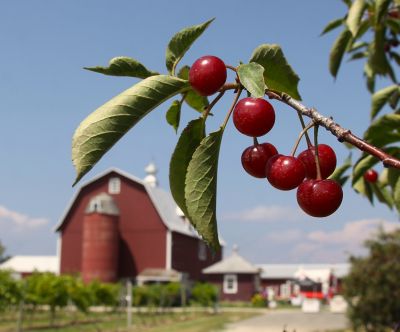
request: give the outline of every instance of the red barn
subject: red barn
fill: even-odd
[[[118,169],[111,169],[97,176],[82,186],[75,195],[66,210],[56,230],[60,233],[60,273],[80,273],[86,281],[96,278],[105,281],[114,281],[124,278],[139,279],[143,281],[168,281],[183,275],[192,280],[200,279],[202,269],[220,260],[223,252],[213,255],[173,201],[172,196],[157,186],[155,165],[151,164],[146,168],[148,174],[143,181]]]

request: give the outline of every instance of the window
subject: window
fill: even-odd
[[[280,297],[283,298],[290,298],[291,294],[291,286],[290,282],[286,282],[285,284],[281,284],[280,287]]]
[[[204,242],[203,241],[199,241],[198,252],[198,256],[199,260],[204,261],[207,259],[207,248]]]
[[[238,290],[238,284],[237,275],[233,274],[226,274],[225,276],[224,274],[223,287],[223,292],[226,294],[236,294]]]
[[[116,177],[114,177],[109,179],[108,188],[108,189],[109,194],[119,194],[121,189],[121,183],[120,178]]]

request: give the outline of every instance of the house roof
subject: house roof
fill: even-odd
[[[35,271],[40,272],[52,272],[58,275],[59,271],[59,258],[56,256],[13,256],[6,261],[0,264],[0,269],[6,270],[12,270],[18,273],[31,273]]]
[[[79,196],[83,188],[111,173],[115,173],[131,181],[141,185],[144,187],[162,220],[168,230],[176,232],[196,238],[200,238],[196,230],[191,225],[189,221],[181,216],[177,212],[177,206],[170,193],[158,187],[152,186],[151,184],[117,168],[111,168],[97,175],[90,180],[84,183],[74,195],[60,219],[55,229],[57,231],[59,231],[75,201]]]
[[[225,274],[229,273],[250,274],[254,274],[259,273],[259,269],[254,265],[238,254],[237,250],[234,250],[232,254],[228,257],[202,270],[203,274]]]
[[[257,264],[256,266],[261,269],[261,279],[287,279],[296,278],[296,274],[299,270],[303,271],[322,270],[327,270],[331,271],[336,277],[341,278],[348,274],[350,267],[350,265],[346,263],[341,263],[337,264]]]

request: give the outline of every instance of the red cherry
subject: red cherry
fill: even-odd
[[[319,144],[318,146],[319,162],[320,160],[321,177],[324,179],[330,176],[334,171],[336,167],[336,156],[334,151],[329,145],[323,144]],[[298,159],[302,161],[305,166],[307,178],[315,179],[317,178],[316,171],[315,152],[315,148],[316,147],[312,146],[298,155]]]
[[[375,183],[378,179],[378,174],[375,170],[371,169],[369,169],[363,175],[365,180],[371,183]]]
[[[337,210],[341,204],[343,197],[343,192],[341,186],[336,181],[329,179],[320,180],[310,179],[301,183],[297,190],[297,201],[302,210],[311,216],[316,217],[327,217]]]
[[[270,103],[265,100],[261,98],[254,98],[250,97],[240,100],[236,105],[233,114],[233,121],[236,128],[242,133],[249,136],[254,137],[262,136],[271,130],[275,122],[275,112],[273,107]]]
[[[243,152],[241,158],[242,165],[246,172],[255,177],[260,178],[266,178],[266,165],[269,159],[273,156],[278,153],[278,152],[274,145],[267,143],[263,143],[261,144],[253,145],[246,148]]]
[[[211,95],[215,93],[222,87],[226,80],[227,76],[227,72],[226,67],[224,63],[220,58],[213,56],[203,56],[195,61],[189,71],[189,81],[193,89],[197,91],[200,95],[207,96]]]
[[[278,154],[269,159],[266,166],[266,176],[271,185],[278,189],[283,190],[290,190],[295,188],[301,184],[305,177],[305,168],[302,162],[298,159],[292,156],[286,156]]]

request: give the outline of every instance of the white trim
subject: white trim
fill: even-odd
[[[169,230],[167,230],[166,235],[166,269],[168,270],[172,269],[172,232]]]
[[[223,292],[226,294],[236,294],[238,291],[238,278],[237,274],[226,274],[224,275],[223,284]],[[229,282],[230,281],[232,282],[231,286]]]
[[[54,230],[56,233],[63,223],[68,213],[72,207],[74,203],[78,197],[83,188],[90,184],[107,175],[112,172],[114,172],[123,176],[135,182],[144,186],[144,185],[143,181],[136,177],[117,168],[109,168],[109,169],[97,175],[90,180],[82,184],[78,191],[76,191],[66,208],[60,218],[57,224],[54,228]]]

